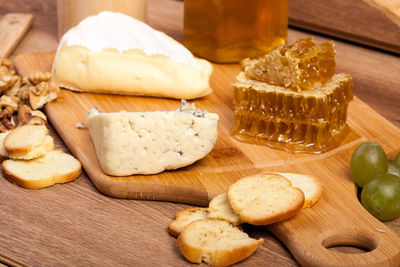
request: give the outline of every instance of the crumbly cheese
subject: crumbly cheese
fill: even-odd
[[[94,16],[89,17],[80,22],[77,26],[68,31],[61,39],[53,65],[53,79],[61,86],[72,90],[94,92],[121,94],[158,96],[182,99],[191,99],[201,97],[212,92],[209,82],[212,71],[212,65],[206,60],[194,58],[192,54],[182,45],[162,32],[153,29],[144,23],[128,16],[119,13],[106,11]]]
[[[216,144],[218,115],[193,109],[195,108],[184,101],[182,107],[176,111],[134,112],[102,113],[98,112],[88,112],[88,122],[89,132],[97,154],[101,167],[106,174],[117,176],[124,176],[136,174],[153,174],[171,169],[175,169],[189,165],[206,156]]]

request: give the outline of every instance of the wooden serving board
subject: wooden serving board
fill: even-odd
[[[8,13],[1,17],[0,22],[0,58],[7,57],[12,53],[15,48],[22,39],[32,25],[34,17],[32,14],[14,13]]]
[[[172,201],[201,205],[207,205],[209,200],[217,194],[224,192],[230,184],[241,177],[264,171],[297,172],[315,176],[323,183],[323,193],[319,202],[312,208],[303,210],[293,218],[284,222],[271,225],[267,228],[286,245],[300,264],[318,266],[397,266],[400,262],[400,239],[395,233],[364,210],[357,199],[354,186],[349,173],[349,163],[351,155],[356,146],[370,139],[380,144],[390,156],[400,150],[400,130],[393,125],[356,97],[350,104],[348,122],[350,130],[346,137],[338,148],[320,155],[306,154],[293,154],[261,146],[238,142],[229,135],[233,122],[233,113],[231,109],[232,95],[229,86],[239,71],[239,65],[214,65],[214,72],[211,79],[211,84],[215,91],[210,95],[194,101],[197,107],[219,114],[218,139],[216,146],[208,156],[194,164],[185,168],[173,171],[167,171],[157,175],[141,175],[125,177],[113,177],[105,175],[100,168],[87,128],[78,130],[76,123],[86,123],[86,111],[97,106],[102,112],[171,110],[178,109],[180,102],[175,100],[147,97],[135,97],[80,93],[63,90],[59,98],[55,101],[46,105],[45,110],[51,122],[73,154],[81,161],[86,172],[95,186],[105,194],[119,198]],[[15,59],[17,70],[23,75],[38,71],[50,71],[55,52],[18,55]],[[349,245],[364,248],[369,253],[353,254],[346,254],[327,249],[341,245]]]
[[[341,38],[394,52],[400,55],[400,5],[398,0],[324,0],[320,1],[308,0],[291,0],[289,3],[289,21],[290,25]]]

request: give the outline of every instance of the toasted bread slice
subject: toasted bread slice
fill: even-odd
[[[283,176],[291,181],[292,185],[292,186],[297,187],[303,191],[305,197],[305,201],[303,207],[303,208],[307,208],[311,207],[316,203],[317,203],[322,193],[322,185],[319,180],[312,176],[295,173],[276,173]]]
[[[178,211],[174,220],[169,223],[168,228],[169,233],[176,238],[187,225],[196,220],[205,219],[209,218],[208,217],[208,209],[206,208],[192,207],[194,208],[189,208]]]
[[[17,159],[23,159],[27,160],[39,157],[43,155],[54,148],[54,142],[52,137],[48,133],[48,129],[43,125],[24,125],[13,130],[5,137],[4,142],[4,146],[5,150],[10,158]]]
[[[234,212],[239,214],[241,221],[256,225],[265,225],[285,220],[293,216],[303,207],[304,201],[304,194],[298,187],[293,187],[290,181],[279,174],[269,173],[262,173],[252,176],[245,177],[237,181],[229,187],[227,194],[228,200]]]
[[[240,216],[233,211],[228,201],[227,200],[226,195],[225,193],[217,196],[212,199],[209,204],[209,218],[214,219],[224,220],[229,222],[234,225],[237,225],[241,223],[240,218]]]
[[[22,187],[33,189],[37,189],[50,186],[56,183],[64,183],[72,181],[80,175],[81,171],[81,163],[72,156],[61,151],[57,150],[53,150],[40,157],[30,160],[16,160],[10,159],[3,161],[2,166],[4,176],[9,180]]]
[[[261,238],[258,240],[251,238],[248,235],[226,221],[218,220],[208,220],[198,220],[191,223],[182,231],[177,240],[177,246],[186,259],[194,263],[200,263],[203,261],[212,266],[227,266],[243,260],[250,256],[255,250],[258,247],[263,244],[264,240]]]
[[[4,132],[0,133],[0,161],[2,161],[8,158],[9,157],[7,152],[4,147],[4,140],[6,136],[7,136],[10,131],[6,131],[8,132]]]

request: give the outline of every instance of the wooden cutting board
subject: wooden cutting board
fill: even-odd
[[[289,21],[290,25],[353,41],[359,43],[394,52],[400,55],[400,4],[398,0],[323,0],[319,1],[309,0],[289,0]]]
[[[27,32],[31,26],[33,22],[34,17],[32,14],[14,13],[8,13],[1,17],[0,22],[0,58],[7,57],[9,56]]]
[[[168,171],[155,175],[120,177],[107,176],[101,170],[87,129],[77,129],[76,123],[86,123],[85,112],[95,106],[104,112],[113,112],[122,110],[135,111],[172,110],[179,108],[180,102],[175,100],[147,97],[135,97],[80,93],[63,90],[59,98],[55,101],[46,105],[45,110],[52,124],[71,151],[82,163],[86,172],[96,187],[105,194],[119,198],[172,201],[201,205],[207,205],[209,200],[217,194],[224,192],[230,184],[241,177],[263,171],[295,172],[313,175],[323,183],[323,193],[319,202],[312,208],[303,210],[295,217],[282,223],[267,226],[289,249],[298,262],[303,265],[326,266],[350,265],[355,266],[397,266],[400,262],[400,239],[395,233],[364,210],[357,199],[354,186],[349,173],[349,163],[351,155],[356,146],[370,139],[380,144],[391,157],[400,149],[400,130],[393,125],[356,97],[350,104],[348,122],[350,130],[345,139],[339,147],[322,155],[302,154],[293,154],[260,146],[238,142],[229,135],[233,122],[233,114],[231,110],[232,96],[228,85],[233,82],[239,70],[239,65],[214,65],[214,72],[210,81],[215,93],[201,99],[194,101],[197,107],[219,114],[218,139],[216,146],[208,156],[194,164],[180,170]],[[18,55],[15,59],[17,70],[24,75],[37,71],[50,71],[55,52]],[[326,249],[341,245],[348,245],[362,248],[370,252],[358,254],[344,254],[337,251]]]

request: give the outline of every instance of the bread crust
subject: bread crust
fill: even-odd
[[[210,265],[215,266],[226,266],[234,264],[238,262],[242,261],[247,258],[260,246],[264,243],[264,239],[260,239],[255,243],[253,243],[247,246],[236,248],[232,250],[228,251],[216,251],[212,258]]]
[[[78,168],[72,169],[69,173],[59,174],[55,174],[49,177],[43,177],[42,179],[32,180],[28,180],[15,174],[9,167],[8,164],[12,162],[12,159],[9,159],[2,162],[2,171],[5,178],[9,181],[18,185],[19,186],[30,189],[38,189],[51,186],[57,183],[66,183],[75,180],[80,175],[82,171],[82,167],[80,163]],[[44,164],[44,169],[46,166]]]
[[[187,220],[189,219],[191,215],[195,215],[195,213],[204,213],[208,213],[208,208],[192,207],[190,208],[184,209],[177,212],[175,216],[175,219],[170,222],[168,226],[168,231],[172,236],[177,237],[190,222],[184,221],[185,219]],[[188,217],[186,218],[182,218],[186,216]]]
[[[228,266],[239,262],[244,260],[250,256],[260,246],[264,243],[264,239],[260,239],[255,243],[248,246],[236,248],[228,251],[215,251],[211,257],[212,261],[206,263],[212,266]],[[191,262],[201,264],[202,258],[203,250],[199,248],[191,246],[184,241],[184,237],[178,236],[177,243],[176,241],[177,246],[180,250],[184,257]]]
[[[57,183],[66,183],[75,180],[81,173],[81,168],[72,172],[68,174],[54,176],[39,180],[33,180],[29,181],[15,175],[10,171],[2,164],[3,170],[3,174],[7,180],[18,185],[19,186],[29,189],[38,189],[51,186]]]
[[[287,179],[279,174],[273,173],[263,173],[252,176],[245,177],[230,185],[228,189],[227,198],[234,212],[238,213],[242,222],[244,222],[255,225],[266,225],[282,221],[292,217],[303,207],[304,203],[304,193],[300,189],[296,187],[292,187],[291,182]],[[291,205],[285,205],[282,209],[275,213],[271,213],[267,212],[263,214],[255,214],[246,210],[241,208],[238,204],[240,201],[237,200],[237,197],[233,191],[238,185],[238,183],[246,180],[250,180],[253,178],[258,178],[260,177],[271,178],[280,180],[285,187],[290,188],[291,194],[293,194],[292,201]],[[247,207],[245,208],[249,209],[252,207]],[[277,195],[279,198],[280,196],[278,193]],[[260,186],[256,189],[259,190]]]
[[[206,261],[205,256],[205,251],[199,247],[191,246],[186,240],[191,238],[189,236],[191,229],[189,226],[192,226],[196,223],[203,221],[211,221],[217,222],[221,220],[200,220],[193,222],[186,227],[181,233],[178,237],[176,244],[185,258],[191,262],[196,263],[201,263],[202,260],[205,260],[208,265],[215,266],[227,266],[241,261],[245,259],[251,255],[259,246],[263,244],[264,240],[261,238],[249,244],[233,248],[234,249],[221,249],[213,250],[209,257],[209,261]],[[228,224],[230,223],[223,221]]]
[[[14,150],[14,152],[8,152],[8,157],[14,159],[21,159],[28,160],[36,158],[42,156],[48,152],[54,149],[54,139],[50,135],[46,135],[44,139],[43,143],[33,146],[28,150],[22,150],[18,151],[18,152]]]
[[[209,204],[209,217],[213,219],[215,219],[224,220],[229,222],[234,225],[238,225],[241,223],[240,218],[240,216],[233,211],[227,199],[226,193],[225,193],[218,195],[211,200]]]
[[[4,148],[10,158],[17,159],[32,159],[41,156],[50,150],[54,149],[54,140],[49,134],[48,130],[45,126],[41,125],[24,125],[13,130],[5,137],[3,142]],[[22,140],[25,142],[21,142],[21,138],[25,138],[24,132],[31,133],[35,131],[43,136],[35,143],[31,142],[26,143],[25,141],[31,139]]]
[[[5,137],[9,134],[10,131],[5,132],[1,133],[0,134],[0,162],[1,162],[7,159],[8,158],[8,154],[4,147],[4,141]]]
[[[303,206],[304,201],[300,202],[297,202],[298,204],[285,211],[274,216],[270,216],[257,219],[253,217],[244,215],[241,215],[241,220],[244,222],[254,225],[267,225],[286,220],[296,215],[298,212]],[[296,189],[299,193],[299,197],[302,193],[303,194],[301,190],[297,188]]]
[[[197,247],[190,246],[185,240],[185,236],[183,235],[179,235],[176,242],[176,245],[180,250],[182,254],[185,258],[191,262],[200,264],[202,260],[202,256],[203,250]]]
[[[305,198],[303,208],[309,208],[313,206],[317,203],[320,198],[322,194],[322,185],[320,181],[314,177],[312,176],[302,174],[294,173],[276,173],[283,176],[291,181],[293,186],[297,187],[303,191]],[[307,187],[309,188],[304,188]]]

